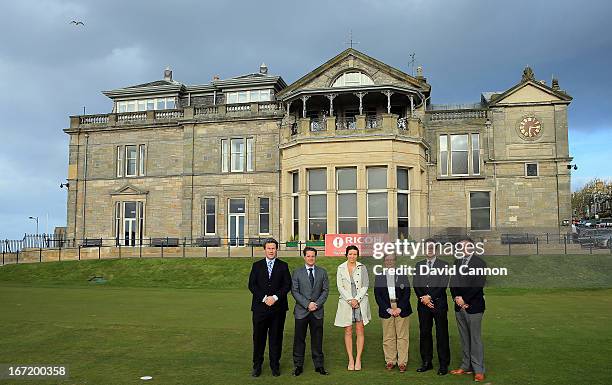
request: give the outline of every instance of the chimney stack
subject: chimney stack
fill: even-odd
[[[557,91],[560,90],[559,82],[557,78],[553,77],[552,80],[552,89],[557,90]]]
[[[172,81],[172,71],[168,65],[164,71],[164,80],[167,81]]]
[[[268,71],[268,68],[265,63],[263,63],[260,65],[259,72],[260,74],[267,75]]]

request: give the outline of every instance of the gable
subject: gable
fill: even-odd
[[[362,72],[373,80],[374,85],[392,85],[415,88],[427,93],[431,89],[428,84],[356,50],[349,48],[296,81],[284,90],[280,95],[289,94],[297,90],[307,90],[331,88],[335,80],[343,74],[349,72]]]
[[[143,190],[128,184],[119,189],[115,191],[110,193],[112,195],[144,195],[148,194],[148,191]]]
[[[555,95],[531,84],[528,83],[496,101],[496,103],[512,104],[525,103],[546,103],[550,102],[561,101],[562,99]]]

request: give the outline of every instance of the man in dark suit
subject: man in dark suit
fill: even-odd
[[[448,325],[447,313],[448,309],[446,288],[449,282],[449,275],[445,272],[448,266],[446,262],[436,257],[435,248],[438,243],[432,238],[425,240],[426,259],[418,262],[415,267],[415,274],[413,284],[418,301],[417,306],[420,334],[420,350],[422,365],[415,371],[423,372],[433,369],[433,345],[432,328],[435,321],[436,333],[436,344],[439,363],[438,375],[447,375],[450,362],[450,355]]]
[[[384,258],[384,267],[388,270],[383,270],[383,274],[376,275],[374,292],[376,301],[379,308],[379,314],[383,329],[383,349],[387,370],[391,370],[397,365],[400,372],[405,373],[408,359],[409,343],[409,316],[412,312],[410,301],[410,284],[407,275],[400,275],[394,274],[395,265],[395,255],[389,255]]]
[[[296,301],[294,309],[295,323],[295,331],[293,349],[294,370],[292,375],[299,376],[303,371],[305,348],[305,341],[308,328],[310,328],[312,358],[314,363],[315,371],[323,375],[330,374],[324,369],[323,339],[323,328],[324,304],[328,298],[329,288],[329,282],[326,270],[315,265],[316,261],[317,250],[311,247],[305,247],[303,253],[305,265],[295,270],[292,276],[292,286],[291,291]]]
[[[252,312],[253,334],[253,367],[252,376],[257,377],[261,375],[263,360],[267,336],[269,340],[269,360],[273,376],[280,376],[280,362],[285,319],[288,308],[287,295],[291,288],[291,278],[287,263],[277,258],[278,241],[271,238],[266,240],[264,244],[265,258],[253,263],[249,278],[248,288],[253,295],[251,308]]]
[[[455,303],[455,313],[463,352],[462,363],[459,369],[452,370],[451,374],[461,375],[474,373],[474,381],[479,382],[484,381],[484,353],[481,332],[481,325],[485,309],[484,288],[486,278],[485,274],[470,274],[470,269],[480,269],[486,267],[486,263],[474,253],[475,247],[472,239],[466,238],[459,242],[464,253],[464,257],[455,261],[456,274],[452,276],[450,284],[452,297]]]

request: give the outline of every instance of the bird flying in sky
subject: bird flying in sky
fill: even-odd
[[[81,21],[73,20],[69,23],[72,24],[76,25],[74,26],[78,26],[80,25],[84,26],[84,23]]]

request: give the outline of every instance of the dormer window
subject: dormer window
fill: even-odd
[[[261,90],[248,90],[233,92],[226,92],[226,103],[229,104],[246,103],[272,101],[273,89],[263,89]]]
[[[120,113],[153,110],[176,109],[176,98],[172,97],[166,97],[164,98],[160,98],[140,99],[132,100],[116,101],[116,112]]]
[[[367,75],[361,72],[346,72],[336,79],[331,87],[347,87],[354,86],[373,85],[374,83],[372,79]]]

